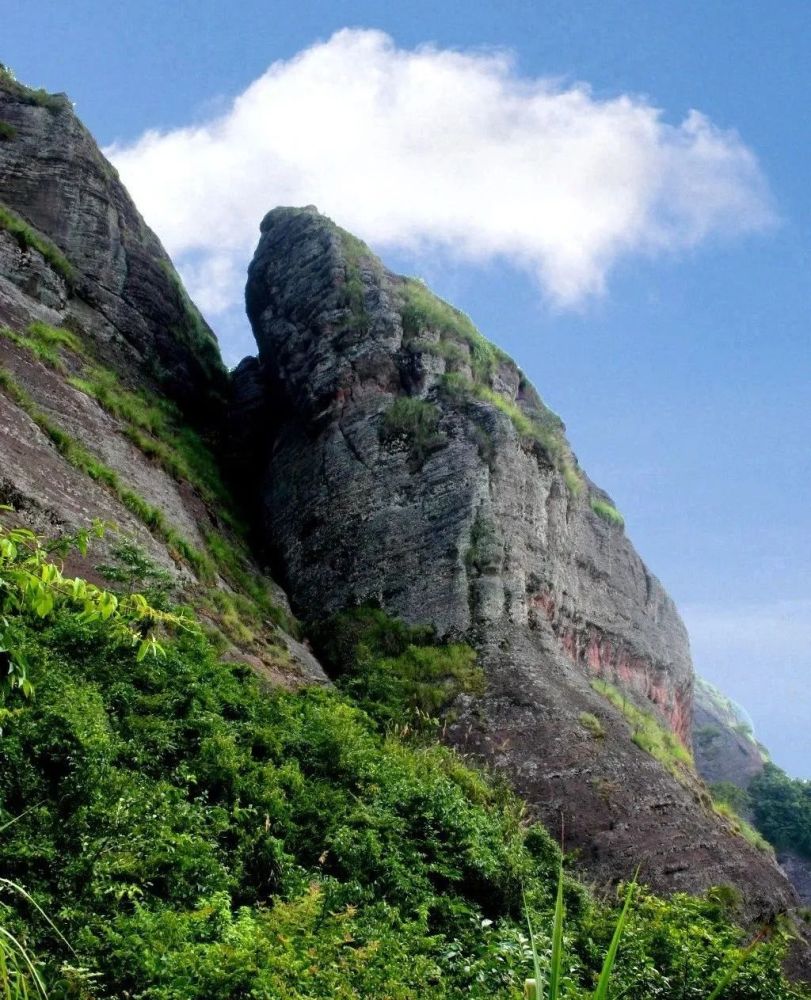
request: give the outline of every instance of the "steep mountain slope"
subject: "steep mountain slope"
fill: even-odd
[[[641,861],[646,881],[660,889],[698,891],[719,883],[739,887],[751,916],[793,905],[794,894],[773,860],[734,835],[714,812],[679,740],[690,741],[692,674],[686,633],[671,600],[637,556],[609,499],[579,470],[558,418],[547,410],[514,363],[482,338],[466,318],[431,295],[421,283],[390,274],[358,241],[312,209],[274,209],[262,222],[262,236],[249,273],[247,307],[259,347],[259,361],[244,361],[235,380],[236,399],[247,399],[255,433],[239,428],[252,456],[263,455],[258,483],[265,537],[297,612],[310,619],[369,600],[414,624],[431,624],[444,637],[465,637],[476,645],[489,682],[483,698],[461,698],[447,739],[501,769],[552,829],[564,828],[567,845],[578,850],[583,864],[601,878],[625,876]],[[265,383],[265,410],[257,409],[257,384]]]
[[[707,783],[728,782],[741,788],[746,788],[751,780],[763,770],[764,756],[754,737],[751,724],[739,707],[726,697],[716,688],[701,678],[696,678],[693,723],[693,740],[697,770]]]
[[[417,283],[389,274],[365,247],[312,210],[277,210],[268,216],[248,284],[248,306],[261,351],[227,378],[212,334],[188,299],[165,253],[64,97],[27,89],[0,71],[0,499],[22,520],[49,536],[68,534],[98,519],[116,526],[89,560],[72,556],[66,569],[101,580],[100,564],[121,561],[124,542],[170,576],[173,597],[194,605],[211,630],[219,657],[249,663],[261,677],[289,687],[327,680],[319,663],[301,641],[286,598],[247,544],[242,515],[258,519],[269,559],[282,574],[299,615],[315,622],[357,603],[374,601],[412,624],[430,624],[445,639],[473,642],[488,680],[486,694],[461,695],[445,728],[447,740],[502,770],[551,829],[563,829],[586,871],[603,881],[626,877],[641,861],[644,881],[666,891],[730,884],[741,889],[745,918],[760,919],[793,907],[797,900],[778,869],[714,814],[687,754],[693,681],[686,635],[670,599],[633,550],[611,501],[580,470],[556,418],[510,360],[481,337],[469,321]],[[240,496],[236,504],[219,468],[224,453]],[[211,676],[226,677],[215,657],[204,664]],[[321,849],[306,863],[321,866]]]
[[[811,831],[809,824],[811,809],[806,803],[811,796],[806,782],[794,781],[769,761],[768,751],[756,741],[750,720],[744,710],[707,681],[696,678],[693,735],[697,770],[720,801],[726,801],[745,819],[754,825],[775,846],[779,863],[794,887],[803,905],[811,906]]]
[[[323,676],[314,660],[291,636],[275,627],[289,618],[284,594],[263,578],[244,546],[237,508],[224,485],[211,450],[221,433],[229,380],[212,333],[188,299],[170,261],[154,234],[147,228],[119,180],[64,96],[31,91],[0,71],[0,357],[0,503],[11,503],[28,523],[50,535],[68,533],[98,520],[118,527],[82,572],[95,578],[95,564],[108,563],[125,544],[133,545],[174,579],[175,590],[196,605],[224,634],[233,654],[245,657],[274,679]]]

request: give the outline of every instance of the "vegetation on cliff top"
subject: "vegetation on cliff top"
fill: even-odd
[[[48,239],[38,232],[0,201],[0,229],[7,231],[14,237],[20,247],[24,250],[30,247],[39,252],[50,266],[55,271],[71,286],[77,276],[75,270],[62,252]]]
[[[522,916],[524,896],[538,937],[541,968],[549,968],[559,851],[512,794],[444,748],[430,745],[396,720],[433,707],[436,682],[449,695],[443,670],[464,687],[476,677],[471,655],[366,608],[337,620],[319,636],[320,646],[345,666],[346,691],[267,692],[244,666],[221,662],[200,631],[185,627],[163,642],[165,656],[143,655],[100,616],[88,616],[65,594],[57,593],[50,608],[3,604],[3,646],[26,664],[33,697],[4,689],[5,732],[0,745],[0,863],[4,877],[26,888],[36,906],[22,898],[0,897],[0,925],[42,961],[41,974],[53,998],[130,996],[150,1000],[231,1000],[236,996],[303,998],[517,998],[532,964]],[[698,998],[741,958],[744,935],[729,921],[722,894],[661,900],[642,891],[634,904],[612,978],[614,996]],[[568,918],[562,996],[583,999],[594,989],[617,913],[568,877],[563,888]],[[780,976],[780,932],[751,958],[735,983],[737,1000],[773,1000],[803,996]],[[0,600],[11,594],[22,553],[3,543],[0,547]],[[49,913],[75,953],[41,913]],[[353,688],[366,708],[353,703]]]

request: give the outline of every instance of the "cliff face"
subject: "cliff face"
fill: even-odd
[[[286,598],[251,559],[239,530],[237,508],[220,476],[212,448],[221,434],[228,380],[215,339],[186,294],[159,240],[145,225],[121,183],[64,96],[30,91],[0,71],[0,340],[0,503],[13,505],[16,517],[48,536],[68,534],[97,520],[116,526],[88,558],[67,568],[98,580],[97,564],[110,564],[123,544],[133,544],[155,565],[171,575],[176,594],[196,606],[212,625],[223,630],[228,655],[245,659],[275,681],[324,680],[322,671],[307,651],[269,618],[287,621]]]
[[[693,720],[693,739],[697,769],[706,782],[713,784],[719,782],[728,782],[745,790],[753,778],[763,770],[763,755],[755,740],[750,723],[740,709],[716,688],[701,678],[696,678]]]
[[[227,377],[214,336],[187,297],[165,251],[140,216],[112,166],[104,158],[64,95],[47,95],[29,90],[0,72],[0,119],[6,126],[0,145],[0,209],[6,208],[58,252],[41,257],[17,226],[0,224],[0,260],[5,278],[16,287],[17,295],[7,286],[4,300],[5,319],[26,319],[31,307],[23,298],[35,299],[42,315],[84,328],[108,361],[119,371],[137,371],[139,382],[156,385],[195,417],[211,412],[211,401],[226,390]]]
[[[225,636],[226,656],[240,657],[276,683],[324,682],[319,662],[294,638],[286,595],[262,572],[238,525],[237,508],[257,517],[264,542],[302,617],[317,619],[358,602],[374,601],[412,623],[431,623],[442,636],[465,638],[477,647],[489,682],[483,698],[461,697],[446,738],[500,768],[552,829],[565,828],[566,843],[599,878],[625,877],[640,863],[654,888],[699,890],[720,882],[740,887],[750,917],[793,905],[791,889],[768,857],[755,852],[710,811],[705,790],[668,740],[664,765],[643,749],[657,725],[689,742],[693,679],[686,634],[670,599],[633,550],[609,498],[583,475],[566,441],[563,428],[511,360],[483,340],[466,318],[432,296],[422,284],[392,275],[358,242],[312,210],[276,210],[268,215],[249,279],[246,301],[261,353],[227,379],[212,334],[188,300],[169,260],[65,98],[28,91],[0,72],[0,399],[0,502],[13,504],[17,517],[50,536],[86,526],[94,517],[118,525],[104,556],[124,537],[172,575],[176,590]],[[231,392],[231,470],[244,495],[235,507],[216,467],[225,395]],[[74,569],[93,578],[100,556]]]
[[[720,883],[740,886],[751,914],[790,903],[793,894],[773,862],[734,836],[709,809],[705,791],[686,766],[666,768],[636,744],[642,741],[622,712],[591,687],[595,679],[610,681],[633,703],[688,742],[691,722],[692,672],[686,633],[671,600],[634,551],[608,498],[584,476],[566,442],[562,426],[512,362],[480,337],[466,318],[432,296],[420,283],[390,274],[360,243],[312,210],[276,209],[266,217],[245,293],[260,360],[242,362],[235,391],[254,426],[240,431],[256,466],[264,533],[298,613],[314,619],[358,602],[374,601],[411,623],[431,623],[444,636],[463,636],[477,645],[489,684],[482,699],[461,699],[448,739],[502,769],[553,830],[564,824],[566,840],[598,876],[626,876],[641,861],[645,880],[660,889],[698,890]]]

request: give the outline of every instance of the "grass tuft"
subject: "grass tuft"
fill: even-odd
[[[595,514],[607,523],[621,528],[624,527],[624,519],[621,513],[612,505],[607,502],[592,496],[589,501],[591,508]]]
[[[38,232],[0,201],[0,228],[10,233],[16,240],[19,246],[24,250],[31,248],[40,253],[51,268],[59,274],[71,288],[75,282],[76,271],[61,251],[48,239]]]
[[[680,781],[695,770],[691,754],[675,734],[664,726],[654,715],[639,708],[629,700],[621,690],[608,682],[598,679],[592,679],[591,686],[618,708],[632,727],[632,739],[634,743],[665,766],[668,771]]]

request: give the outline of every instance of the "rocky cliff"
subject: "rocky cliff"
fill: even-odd
[[[612,502],[580,469],[560,423],[511,360],[483,339],[467,318],[433,296],[420,282],[393,275],[360,243],[313,210],[278,209],[267,216],[248,282],[247,303],[260,351],[227,378],[212,334],[190,302],[166,255],[64,97],[30,91],[0,71],[0,500],[15,507],[15,517],[50,535],[70,532],[97,519],[116,525],[102,555],[112,560],[122,538],[171,575],[175,592],[196,607],[219,637],[225,656],[239,657],[276,683],[324,682],[318,663],[300,641],[285,593],[262,571],[267,560],[282,577],[299,617],[314,620],[357,603],[374,601],[401,618],[474,643],[488,678],[484,696],[462,695],[447,722],[446,739],[500,769],[552,829],[561,829],[587,871],[602,880],[627,876],[641,861],[644,879],[656,888],[698,890],[723,882],[740,887],[750,918],[792,907],[796,900],[780,871],[717,816],[688,759],[693,677],[686,634],[672,602],[631,546]],[[256,521],[264,550],[260,559],[240,521],[243,515]],[[225,432],[236,502],[220,471]],[[99,557],[79,567],[97,577]],[[226,430],[223,402],[233,396]]]
[[[433,625],[442,636],[464,637],[476,645],[489,682],[483,698],[461,698],[446,736],[453,744],[501,769],[552,829],[564,829],[567,844],[599,878],[626,876],[641,861],[645,879],[659,889],[697,891],[719,883],[739,886],[751,915],[792,904],[793,893],[772,860],[737,837],[715,813],[683,750],[690,738],[693,678],[686,632],[670,598],[636,553],[609,498],[582,472],[564,436],[564,429],[513,362],[481,337],[467,318],[433,296],[420,282],[393,275],[356,239],[311,209],[275,209],[265,217],[247,285],[247,308],[259,348],[259,359],[243,361],[234,378],[238,409],[251,416],[237,428],[253,459],[264,538],[298,613],[309,620],[357,603],[374,602],[409,622]],[[664,738],[652,757],[650,728]]]
[[[740,708],[713,685],[701,678],[696,678],[693,717],[693,739],[697,769],[707,783],[728,782],[744,790],[753,778],[763,770],[764,754],[755,739],[751,722]]]
[[[195,605],[222,636],[230,654],[244,658],[275,680],[323,678],[317,663],[279,623],[293,628],[283,592],[264,577],[245,546],[238,508],[218,471],[215,453],[221,433],[229,380],[214,336],[188,298],[170,260],[65,97],[30,90],[0,70],[0,503],[13,505],[17,517],[49,536],[72,533],[96,520],[115,527],[85,564],[71,567],[96,580],[96,564],[108,564],[129,545],[171,577],[176,593]]]

